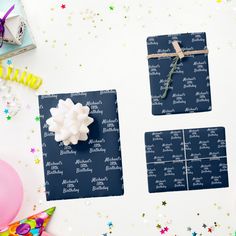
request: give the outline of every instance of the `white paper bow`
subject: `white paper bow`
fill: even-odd
[[[56,108],[51,108],[50,111],[52,117],[45,122],[49,125],[49,131],[55,132],[55,140],[58,142],[62,141],[66,145],[73,144],[77,144],[79,140],[81,141],[85,141],[88,139],[88,135],[89,131],[88,126],[95,120],[88,116],[90,110],[88,106],[84,106],[80,103],[74,104],[72,100],[68,98],[69,99],[63,100],[59,100],[58,107]]]

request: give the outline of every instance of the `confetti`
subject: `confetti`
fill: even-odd
[[[107,236],[108,234],[112,234],[112,231],[113,225],[112,221],[108,221],[106,225],[108,226],[108,232],[102,234],[102,236]],[[100,217],[101,215],[101,213],[97,213],[99,214]]]
[[[166,200],[165,202],[164,200],[162,203],[163,206],[166,206],[167,204]]]
[[[38,116],[36,116],[35,119],[36,122],[39,122],[40,121],[40,117]]]
[[[161,234],[165,234],[165,230],[163,228],[160,232]]]
[[[62,4],[61,7],[63,9],[67,8],[66,7],[66,4]]]
[[[110,5],[109,8],[112,12],[115,8],[113,5]]]
[[[156,227],[159,229],[161,229],[161,225],[159,224],[158,223]]]
[[[212,233],[213,229],[212,228],[208,228],[208,232],[211,233]]]
[[[9,122],[12,118],[12,117],[8,115],[7,117],[6,117]]]
[[[40,164],[40,159],[38,158],[35,159],[35,164]]]
[[[9,113],[9,109],[5,108],[4,111],[5,114],[8,114]]]
[[[110,220],[107,224],[109,228],[113,227],[113,224]]]
[[[10,59],[7,60],[7,65],[12,65],[12,60]]]

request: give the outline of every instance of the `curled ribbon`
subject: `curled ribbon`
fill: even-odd
[[[14,9],[15,7],[15,5],[13,5],[13,7],[12,5],[8,11],[7,11],[3,17],[4,18],[0,18],[0,39],[1,37],[0,48],[1,48],[3,44],[3,40],[5,31],[5,22],[7,18]]]
[[[14,81],[20,84],[22,84],[32,89],[37,90],[42,84],[43,80],[39,77],[33,74],[26,71],[27,70],[21,71],[20,69],[16,69],[11,66],[9,66],[6,68],[4,68],[1,64],[0,67],[0,78],[4,79],[5,80]]]
[[[183,58],[186,56],[196,55],[203,54],[207,54],[209,53],[208,49],[199,50],[185,51],[182,50],[178,42],[179,41],[173,41],[172,44],[176,52],[174,53],[162,53],[152,54],[148,55],[147,59],[165,58],[170,57],[174,57],[173,62],[171,66],[172,67],[169,73],[168,72],[167,80],[165,86],[165,88],[163,94],[159,96],[160,99],[164,99],[167,97],[169,88],[173,81],[172,77],[177,67],[178,62]]]

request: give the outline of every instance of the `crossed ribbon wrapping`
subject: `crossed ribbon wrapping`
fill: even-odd
[[[13,7],[12,5],[8,11],[7,11],[3,17],[4,18],[0,18],[0,36],[1,40],[0,45],[0,49],[3,45],[3,41],[5,30],[5,23],[7,18],[14,9],[15,7],[15,5],[13,5]]]
[[[165,58],[170,57],[174,57],[171,70],[170,71],[168,74],[166,83],[164,91],[162,95],[160,95],[160,99],[164,99],[167,97],[170,86],[171,85],[173,80],[172,78],[175,71],[177,67],[178,62],[182,59],[187,56],[203,54],[207,54],[209,53],[208,49],[199,50],[185,51],[182,50],[178,42],[179,41],[173,41],[172,44],[175,50],[175,53],[162,53],[152,54],[148,55],[147,59]]]

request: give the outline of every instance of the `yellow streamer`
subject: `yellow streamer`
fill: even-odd
[[[37,90],[42,84],[43,80],[39,77],[33,74],[26,71],[27,70],[21,71],[20,69],[16,69],[12,66],[8,66],[6,69],[3,65],[0,64],[0,78],[4,79],[5,80],[14,81],[18,83],[31,88],[32,89]]]

